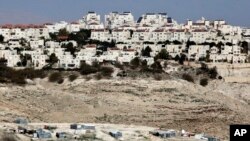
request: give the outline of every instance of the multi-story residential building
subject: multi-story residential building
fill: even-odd
[[[139,30],[135,30],[132,36],[132,40],[136,42],[150,41],[149,40],[150,34],[149,30],[141,30],[137,29]]]
[[[20,55],[18,55],[16,50],[0,50],[0,58],[6,59],[7,61],[7,66],[10,67],[16,67],[18,62],[20,61]]]
[[[160,27],[167,24],[168,23],[168,19],[166,18],[168,18],[167,13],[148,13],[144,15],[141,15],[143,16],[139,18],[138,22],[139,26],[148,25],[146,26],[156,27]]]
[[[150,37],[150,41],[156,42],[169,40],[170,41],[173,36],[173,33],[171,32],[168,31],[170,30],[160,29],[155,29],[157,30],[153,30],[151,33]]]
[[[193,41],[197,43],[203,43],[204,42],[208,39],[210,39],[210,32],[206,30],[200,29],[196,29],[192,31],[191,34],[190,41]]]
[[[218,47],[212,47],[210,50],[210,60],[213,62],[221,62],[238,63],[245,63],[247,54],[242,54],[241,49],[241,47],[236,45],[232,45],[234,46],[223,46],[221,47],[221,51],[220,53],[220,49],[216,48]]]
[[[71,23],[66,26],[66,30],[71,33],[78,32],[81,30],[81,25],[77,22],[73,22]]]
[[[48,30],[45,26],[39,25],[4,25],[0,27],[0,35],[2,35],[4,36],[4,40],[5,42],[9,40],[15,40],[24,39],[28,40],[41,38],[42,37],[46,39],[50,38],[49,37],[49,33]]]
[[[197,61],[202,58],[205,58],[209,50],[210,49],[208,45],[191,45],[188,50],[188,59],[191,60],[195,60]]]
[[[172,39],[171,37],[171,41],[172,41],[176,40],[181,42],[185,42],[190,38],[190,34],[183,29],[174,29],[169,31],[173,33]]]
[[[62,29],[67,28],[65,27],[69,24],[68,23],[64,21],[61,21],[53,24],[51,23],[45,23],[44,25],[48,30],[49,33],[58,33],[60,29]]]
[[[135,52],[135,50],[133,49],[125,49],[127,50],[122,50],[120,54],[117,59],[119,62],[125,63],[129,63],[132,59],[136,57]]]
[[[104,26],[102,22],[101,24],[101,19],[100,14],[99,16],[96,12],[90,11],[83,17],[83,18],[79,20],[79,23],[81,28],[90,29],[104,29]]]
[[[105,15],[105,25],[106,27],[111,29],[123,27],[129,27],[134,26],[135,22],[134,20],[134,16],[130,13],[132,12],[117,13],[119,12],[113,12],[108,15]]]
[[[113,30],[112,31],[112,40],[116,41],[117,42],[125,42],[130,39],[131,39],[131,32],[129,30],[119,29],[115,29]]]
[[[96,30],[92,30],[91,33],[91,39],[94,40],[105,41],[109,41],[107,42],[111,41],[111,35],[109,31],[110,30],[100,29],[94,29]]]
[[[7,47],[8,47],[12,49],[17,48],[21,48],[22,46],[20,43],[20,41],[16,39],[12,39],[8,41],[8,43]]]
[[[30,43],[29,44],[31,48],[35,49],[44,47],[44,40],[32,40],[28,42]]]
[[[52,41],[48,41],[45,43],[45,47],[48,48],[55,48],[60,47],[60,43],[58,42]]]
[[[174,58],[178,55],[180,58],[180,54],[185,50],[185,46],[183,45],[177,45],[169,44],[171,45],[166,45],[166,49],[169,54],[172,58]]]

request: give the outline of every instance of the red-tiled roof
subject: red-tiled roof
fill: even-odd
[[[122,51],[133,52],[136,50],[132,49],[125,49]]]
[[[157,29],[155,30],[153,31],[155,32],[164,32],[164,29]]]
[[[207,30],[203,29],[196,29],[191,32],[209,32]]]
[[[148,32],[148,30],[144,29],[138,29],[134,32]]]
[[[105,32],[107,30],[103,29],[96,29],[92,30],[92,32]]]
[[[95,44],[89,44],[84,47],[86,48],[96,48],[98,46]]]
[[[121,50],[119,48],[115,47],[111,48],[108,49],[112,50]]]

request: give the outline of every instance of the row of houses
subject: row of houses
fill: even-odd
[[[110,32],[110,30],[102,29],[92,30],[91,35],[91,39],[95,40],[111,42],[112,40],[118,42],[126,42],[124,43],[133,42],[142,42],[147,41],[154,42],[169,41],[173,41],[177,40],[182,42],[193,41],[197,43],[201,43],[205,42],[209,40],[214,40],[214,42],[217,38],[217,33],[212,31],[206,30],[194,30],[174,29],[169,29],[159,28],[157,29],[152,31],[144,29],[137,29],[133,31],[124,29],[115,29]]]
[[[182,55],[186,55],[188,61],[205,61],[203,60],[214,62],[243,63],[247,62],[247,52],[243,51],[243,47],[236,45],[223,45],[219,47],[207,45],[190,45],[188,48],[186,44],[177,44],[139,43],[133,43],[129,44],[119,43],[114,47],[111,47],[104,51],[99,48],[102,47],[95,44],[88,44],[83,46],[73,53],[66,49],[63,45],[71,43],[75,47],[79,45],[74,41],[65,41],[60,43],[53,41],[47,41],[43,47],[30,50],[21,50],[17,48],[0,48],[0,57],[2,60],[6,60],[6,65],[10,67],[29,67],[42,68],[50,63],[49,60],[51,55],[53,54],[57,57],[58,61],[53,67],[58,68],[70,69],[79,68],[82,62],[86,62],[90,64],[95,61],[102,62],[106,61],[111,62],[129,63],[132,59],[139,56],[142,60],[146,59],[149,65],[154,62],[154,57],[163,49],[165,49],[171,58],[178,58]],[[141,51],[147,49],[145,48],[150,48],[150,56],[143,56]],[[26,61],[25,65],[21,65],[24,60]]]

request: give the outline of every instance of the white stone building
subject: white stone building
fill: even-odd
[[[106,27],[111,29],[118,28],[126,26],[126,27],[130,27],[135,25],[134,17],[131,12],[117,13],[119,12],[113,12],[108,15],[105,15],[105,25]]]
[[[191,60],[195,60],[197,61],[202,58],[205,58],[209,50],[210,49],[208,45],[191,45],[188,50],[188,59]]]
[[[111,40],[111,35],[109,31],[104,29],[94,29],[96,30],[92,30],[91,33],[91,37],[89,37],[93,40],[106,41],[110,42]]]
[[[131,39],[130,32],[129,30],[119,29],[115,29],[113,30],[112,31],[112,40],[116,41],[117,42],[127,42],[127,40]]]

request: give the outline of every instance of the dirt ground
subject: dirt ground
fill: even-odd
[[[59,122],[66,123],[82,122],[95,123],[130,124],[181,130],[184,129],[188,131],[197,133],[204,132],[210,135],[216,136],[222,139],[228,139],[229,125],[232,124],[250,123],[250,93],[250,84],[227,83],[217,80],[210,81],[208,87],[203,87],[197,84],[190,83],[186,81],[177,79],[157,81],[152,79],[133,79],[129,78],[123,79],[122,78],[102,80],[87,80],[79,78],[73,82],[66,81],[62,84],[49,83],[46,79],[39,79],[35,80],[36,85],[28,85],[24,87],[9,85],[0,85],[0,122],[11,122],[18,117],[26,117],[32,122]]]

